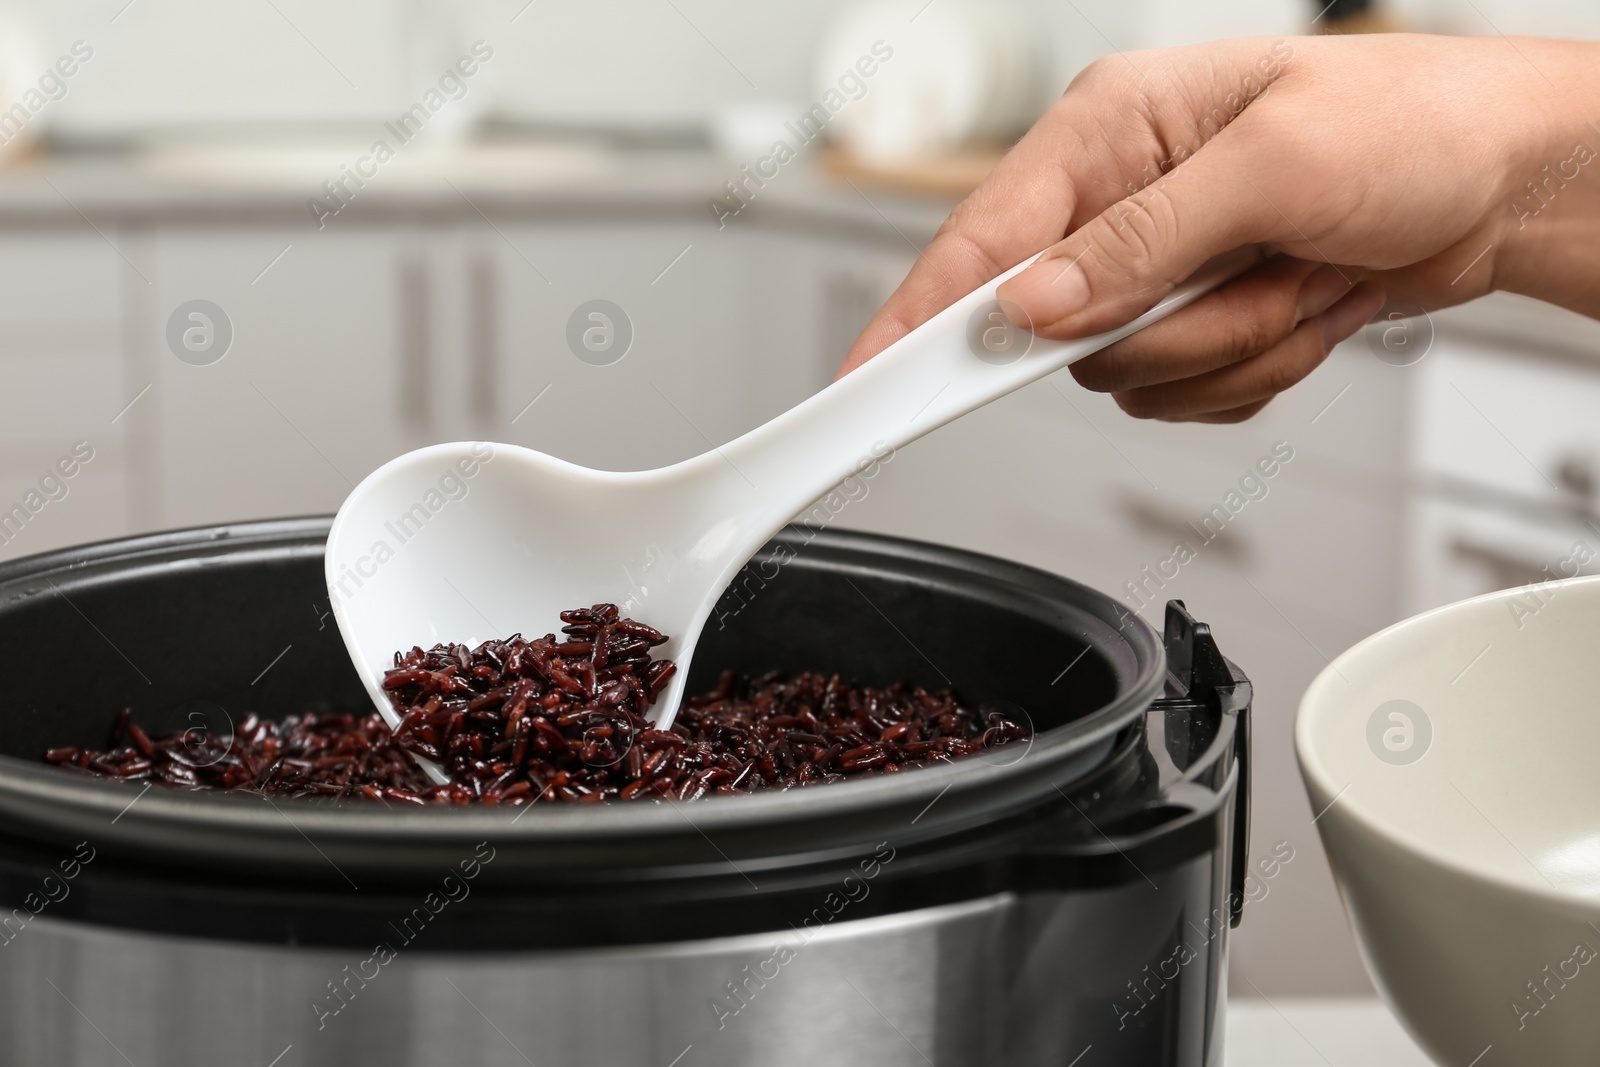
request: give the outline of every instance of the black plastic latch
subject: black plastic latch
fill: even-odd
[[[1230,926],[1237,927],[1242,916],[1248,869],[1250,815],[1251,749],[1250,711],[1253,695],[1252,685],[1243,673],[1222,655],[1208,625],[1195,620],[1180,599],[1167,602],[1163,638],[1168,662],[1167,699],[1213,706],[1221,717],[1235,716],[1234,758],[1238,769],[1228,903],[1230,912]],[[1184,739],[1185,748],[1195,739]],[[1179,740],[1168,736],[1169,745]]]

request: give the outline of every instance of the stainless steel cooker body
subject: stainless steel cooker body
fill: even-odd
[[[38,916],[0,955],[0,1059],[9,1064],[66,1067],[249,1065],[279,1067],[497,1065],[736,1067],[984,1065],[1165,1064],[1210,1067],[1220,1063],[1221,997],[1227,918],[1210,907],[1218,880],[1214,856],[1153,874],[1157,883],[1066,893],[1001,893],[965,902],[852,921],[848,898],[830,923],[706,941],[557,952],[433,952],[396,942],[392,959],[370,949],[301,949],[138,934]],[[1172,961],[1180,941],[1194,950],[1181,966]]]

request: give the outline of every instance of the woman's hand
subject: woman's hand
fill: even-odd
[[[912,271],[854,344],[841,372],[848,372],[967,292],[1042,249],[1041,261],[1000,287],[1001,304],[1018,323],[1045,337],[1063,339],[1098,333],[1137,317],[1217,253],[1257,244],[1270,258],[1195,304],[1071,367],[1081,385],[1113,394],[1124,410],[1139,417],[1231,423],[1248,417],[1316,367],[1334,344],[1352,335],[1385,304],[1436,309],[1507,288],[1600,315],[1600,45],[1542,40],[1383,36],[1242,40],[1108,57],[1091,65],[941,228]]]

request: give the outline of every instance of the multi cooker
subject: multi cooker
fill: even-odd
[[[710,1065],[1220,1065],[1228,937],[1245,899],[1251,685],[1180,601],[1169,603],[1161,635],[1106,595],[1054,574],[968,552],[860,533],[790,527],[753,560],[701,640],[688,692],[711,689],[720,671],[824,670],[876,684],[902,679],[1002,708],[1031,725],[1034,736],[952,764],[789,791],[691,801],[400,810],[374,802],[198,792],[87,777],[39,762],[50,746],[101,746],[123,706],[151,733],[370,706],[329,613],[322,564],[327,518],[240,524],[138,537],[17,560],[0,567],[0,645],[10,666],[0,718],[0,1061],[20,1067],[367,1064]]]

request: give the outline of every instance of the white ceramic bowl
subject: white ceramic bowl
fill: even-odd
[[[1297,724],[1296,749],[1320,832],[1371,977],[1413,1036],[1440,1064],[1486,1066],[1600,1064],[1600,578],[1578,578],[1466,600],[1402,622],[1351,648],[1319,675],[1303,699]]]

